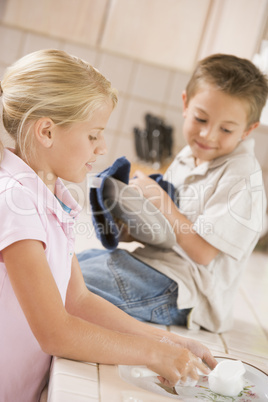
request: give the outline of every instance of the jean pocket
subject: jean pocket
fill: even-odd
[[[166,303],[167,304],[163,304],[157,307],[152,310],[151,318],[151,322],[153,323],[165,325],[172,325],[172,318],[170,312],[170,308],[172,308],[172,306],[170,304]]]

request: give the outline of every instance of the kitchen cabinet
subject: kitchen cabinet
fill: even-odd
[[[2,8],[3,15],[2,20],[4,23],[21,28],[38,32],[43,34],[92,46],[96,46],[102,31],[106,11],[109,0],[17,0],[4,0],[5,4]]]
[[[37,0],[0,0],[2,17],[2,22],[7,25],[28,30],[72,42],[80,43],[111,54],[124,56],[132,59],[183,72],[190,73],[199,59],[216,52],[229,53],[251,59],[257,51],[263,35],[268,18],[268,0]]]
[[[137,59],[187,72],[191,72],[197,60],[213,53],[228,53],[251,59],[256,51],[261,39],[267,19],[268,5],[268,0],[141,0],[111,0],[112,6],[109,13],[102,38],[101,46],[105,49],[124,54]]]
[[[103,49],[126,55],[132,58],[163,66],[186,71],[191,70],[195,62],[205,26],[210,6],[211,0],[112,0],[110,9],[102,38],[101,45]]]
[[[251,59],[257,51],[264,34],[265,29],[265,25],[268,21],[268,0],[212,0],[211,7],[199,53],[199,59],[211,54],[216,53],[229,53],[241,57]]]

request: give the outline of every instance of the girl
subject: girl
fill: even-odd
[[[110,364],[145,365],[158,373],[162,382],[171,386],[187,377],[198,378],[197,368],[207,373],[208,369],[197,356],[204,360],[212,368],[217,363],[208,350],[199,343],[146,325],[132,318],[103,299],[89,292],[86,287],[75,255],[73,230],[74,220],[80,209],[59,178],[79,183],[83,181],[98,156],[107,152],[103,132],[111,113],[117,102],[116,92],[102,75],[86,62],[57,50],[42,50],[26,56],[7,69],[1,84],[4,127],[15,141],[15,149],[2,149],[0,173],[0,213],[1,217],[0,248],[0,373],[1,382],[0,401],[37,402],[48,379],[51,354],[72,359]]]

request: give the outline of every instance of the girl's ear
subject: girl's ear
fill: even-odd
[[[34,127],[34,131],[35,137],[39,144],[46,148],[50,148],[51,147],[53,143],[53,139],[52,132],[54,124],[52,120],[49,118],[43,117],[45,118],[41,118],[35,122]]]
[[[242,140],[244,140],[252,131],[258,127],[260,123],[258,122],[257,122],[253,123],[253,124],[249,126],[249,128],[245,130],[242,136]]]
[[[183,108],[183,117],[186,117],[187,105],[187,97],[186,90],[183,90],[182,94]]]

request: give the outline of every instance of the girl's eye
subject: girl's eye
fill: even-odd
[[[198,118],[200,117],[195,117],[195,120],[200,123],[205,123],[208,122],[204,119]]]
[[[89,140],[92,141],[97,140],[97,137],[93,136],[94,135],[89,135]]]

